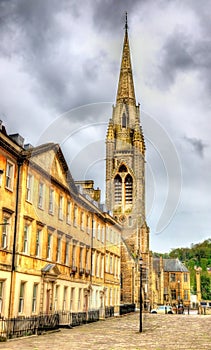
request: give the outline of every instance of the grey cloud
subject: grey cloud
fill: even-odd
[[[195,9],[197,18],[200,25],[200,28],[203,33],[200,37],[196,35],[195,28],[193,28],[192,32],[188,34],[180,30],[175,29],[175,32],[168,37],[161,50],[161,55],[159,68],[161,73],[161,78],[158,84],[160,84],[167,88],[174,83],[177,76],[180,72],[189,71],[196,71],[204,85],[205,89],[208,89],[207,93],[211,94],[211,44],[210,33],[211,29],[210,16],[208,21],[207,13],[210,13],[208,9],[206,14],[203,7],[198,7],[195,3]]]
[[[74,56],[70,56],[69,63],[67,65],[68,56],[68,52],[65,52],[65,43],[67,48],[75,42],[77,42],[77,37],[73,37],[70,28],[74,25],[73,17],[79,15],[75,1],[70,2],[63,0],[59,2],[46,0],[44,1],[21,0],[12,2],[1,2],[0,9],[3,9],[5,14],[1,19],[0,25],[1,31],[1,36],[0,51],[5,56],[9,56],[11,60],[21,62],[22,67],[21,69],[33,77],[34,82],[33,91],[44,105],[48,104],[62,110],[70,107],[70,100],[69,96],[74,96],[79,76],[73,66],[71,60],[74,60]],[[62,26],[62,18],[68,20],[70,24],[67,32]],[[80,59],[76,58],[79,64]]]
[[[190,138],[185,136],[184,138],[187,142],[193,146],[193,148],[197,155],[201,157],[202,159],[204,155],[204,151],[207,146],[202,140],[195,138]]]
[[[128,12],[128,23],[130,27],[130,18],[137,8],[137,6],[146,1],[134,0],[135,1],[126,0],[119,1],[111,0],[113,1],[107,0],[104,1],[98,1],[94,9],[93,19],[95,24],[97,28],[105,32],[106,31],[113,32],[117,30],[119,31],[119,28],[124,27],[125,21],[125,12]]]

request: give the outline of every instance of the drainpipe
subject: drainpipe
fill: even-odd
[[[18,168],[17,175],[16,194],[15,216],[14,229],[13,241],[12,256],[11,276],[10,288],[9,305],[9,317],[12,317],[13,305],[14,282],[15,272],[15,266],[16,248],[17,236],[18,220],[18,216],[19,196],[19,187],[20,183],[21,167],[23,163],[23,161],[20,157],[17,162]]]
[[[91,236],[91,251],[90,266],[91,264],[90,269],[90,283],[89,287],[90,289],[89,296],[90,294],[89,301],[89,309],[91,309],[91,307],[90,307],[92,303],[92,275],[93,271],[92,267],[93,263],[93,238],[94,222],[94,216],[92,212],[92,219]]]

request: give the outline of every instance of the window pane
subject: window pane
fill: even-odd
[[[132,178],[129,174],[126,176],[125,183],[125,197],[126,205],[128,202],[128,204],[132,203],[133,195],[133,182]]]
[[[122,199],[122,180],[120,176],[118,175],[117,175],[114,180],[115,193],[114,194],[115,199],[115,203],[121,203]]]

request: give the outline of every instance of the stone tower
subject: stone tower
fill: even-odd
[[[139,293],[138,289],[139,281],[138,260],[141,255],[145,265],[145,284],[148,285],[149,265],[149,230],[146,224],[145,217],[145,145],[144,138],[140,121],[140,105],[136,103],[135,91],[134,87],[128,34],[127,15],[126,17],[125,32],[119,80],[115,106],[113,106],[113,110],[112,117],[109,121],[106,139],[106,205],[108,210],[112,211],[113,215],[122,225],[122,264],[121,268],[122,274],[122,302],[128,303],[137,302]],[[144,289],[148,295],[147,285]],[[149,299],[146,294],[144,299]]]

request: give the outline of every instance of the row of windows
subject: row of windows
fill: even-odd
[[[59,194],[58,201],[58,216],[59,220],[63,220],[65,216],[64,213],[66,210],[66,224],[73,224],[76,228],[79,224],[80,229],[89,233],[91,232],[92,224],[92,219],[90,215],[78,210],[80,209],[69,200],[67,200],[65,206],[65,200],[63,196]],[[105,228],[99,224],[93,219],[93,237],[95,237],[100,241],[104,242],[105,238]],[[48,210],[51,215],[54,215],[56,206],[56,196],[55,192],[53,188],[49,188],[49,201]],[[40,182],[38,192],[38,206],[40,209],[44,209],[44,195],[45,191],[44,184]],[[33,190],[32,192],[33,176],[30,174],[28,174],[27,179],[27,187],[26,200],[32,202],[32,196]],[[119,243],[120,239],[120,235],[116,235],[116,232],[111,229],[106,233],[107,237],[106,236],[107,241],[111,240],[111,243]]]
[[[116,277],[120,278],[120,259],[116,256],[111,255],[113,254],[106,254],[106,263],[105,270],[107,273],[114,274],[114,277]]]
[[[171,299],[174,300],[179,300],[181,297],[180,293],[177,291],[175,290],[177,289],[172,289],[171,292]],[[185,300],[189,300],[189,290],[184,290],[183,299]]]
[[[9,238],[11,227],[11,217],[8,215],[3,217],[3,225],[1,225],[2,229],[1,242],[1,248],[7,248],[9,244]],[[23,240],[22,252],[29,254],[30,252],[31,230],[32,230],[31,225],[27,223],[24,225]],[[102,242],[103,244],[105,241],[105,227],[101,225],[94,221],[93,224],[93,237]],[[111,243],[116,245],[120,244],[120,235],[115,232],[112,228],[106,227],[106,240],[111,242]],[[42,229],[37,229],[36,234],[36,248],[33,254],[40,257],[41,251]],[[49,232],[47,240],[48,251],[46,257],[49,258],[51,257],[51,248],[52,241],[51,243],[52,238]],[[58,239],[57,250],[60,250],[61,239]]]
[[[35,182],[34,176],[30,173],[28,173],[26,181],[26,200],[32,204],[35,195],[37,192],[37,204],[38,208],[43,210],[47,209],[49,214],[53,215],[57,214],[60,221],[66,220],[66,223],[75,227],[80,227],[80,230],[85,231],[89,234],[93,231],[93,236],[104,243],[105,239],[105,229],[106,231],[106,240],[112,243],[116,244],[120,243],[120,235],[114,230],[105,228],[103,225],[101,225],[94,220],[92,223],[92,218],[90,214],[87,214],[83,211],[76,205],[66,198],[61,194],[57,194],[55,190],[51,187],[46,189],[46,185],[41,181]],[[13,189],[14,179],[14,165],[11,161],[7,160],[6,169],[6,174],[5,187],[11,190]],[[6,238],[7,230],[4,225],[5,229],[2,238],[2,247],[6,247]],[[47,194],[48,200],[48,208],[44,208],[47,205],[45,199]],[[37,186],[37,191],[35,191],[35,186]]]
[[[87,303],[85,299],[86,295],[83,288],[77,288],[73,287],[63,286],[57,284],[52,292],[52,306],[55,312],[61,310],[68,311],[82,311],[86,307]],[[26,308],[28,313],[38,313],[40,288],[40,283],[33,283],[32,293],[31,290],[31,283],[30,285],[25,281],[21,281],[19,289],[18,312],[20,314],[26,313]],[[119,304],[119,289],[114,288],[106,288],[105,293],[106,296],[105,301],[106,306],[109,305],[115,305]],[[90,306],[92,307],[99,308],[101,305],[101,296],[99,290],[94,290],[96,291],[91,291],[91,295]],[[5,285],[4,287],[5,281],[0,279],[0,314],[3,313],[3,307],[4,293],[7,293],[4,291]],[[50,296],[47,291],[46,299],[48,299]],[[50,300],[46,300],[47,306],[49,301]],[[31,297],[31,302],[29,297]],[[29,305],[31,304],[31,308]]]
[[[178,284],[182,281],[179,280],[182,279],[182,274],[178,279],[178,275],[177,277],[176,273],[170,273],[170,282],[177,282]],[[188,273],[183,273],[183,280],[184,282],[188,282]]]
[[[90,261],[90,249],[73,244],[68,239],[64,240],[60,234],[56,235],[48,231],[46,237],[43,236],[47,233],[44,233],[42,229],[37,228],[36,232],[35,245],[32,241],[31,232],[31,225],[24,224],[24,231],[22,243],[22,247],[20,250],[22,253],[34,255],[39,258],[44,258],[68,265],[70,264],[81,269],[90,269],[89,263]],[[92,274],[97,276],[103,278],[104,268],[104,256],[97,252],[93,252],[92,263]],[[111,253],[110,255],[106,254],[106,272],[114,273],[115,276],[119,275],[119,271],[116,270],[117,262],[118,257],[114,257]],[[2,243],[2,247],[6,247],[7,243],[8,225],[3,225]],[[4,223],[8,223],[8,220],[5,219]],[[41,244],[46,241],[45,245]],[[118,264],[118,270],[120,267]]]

